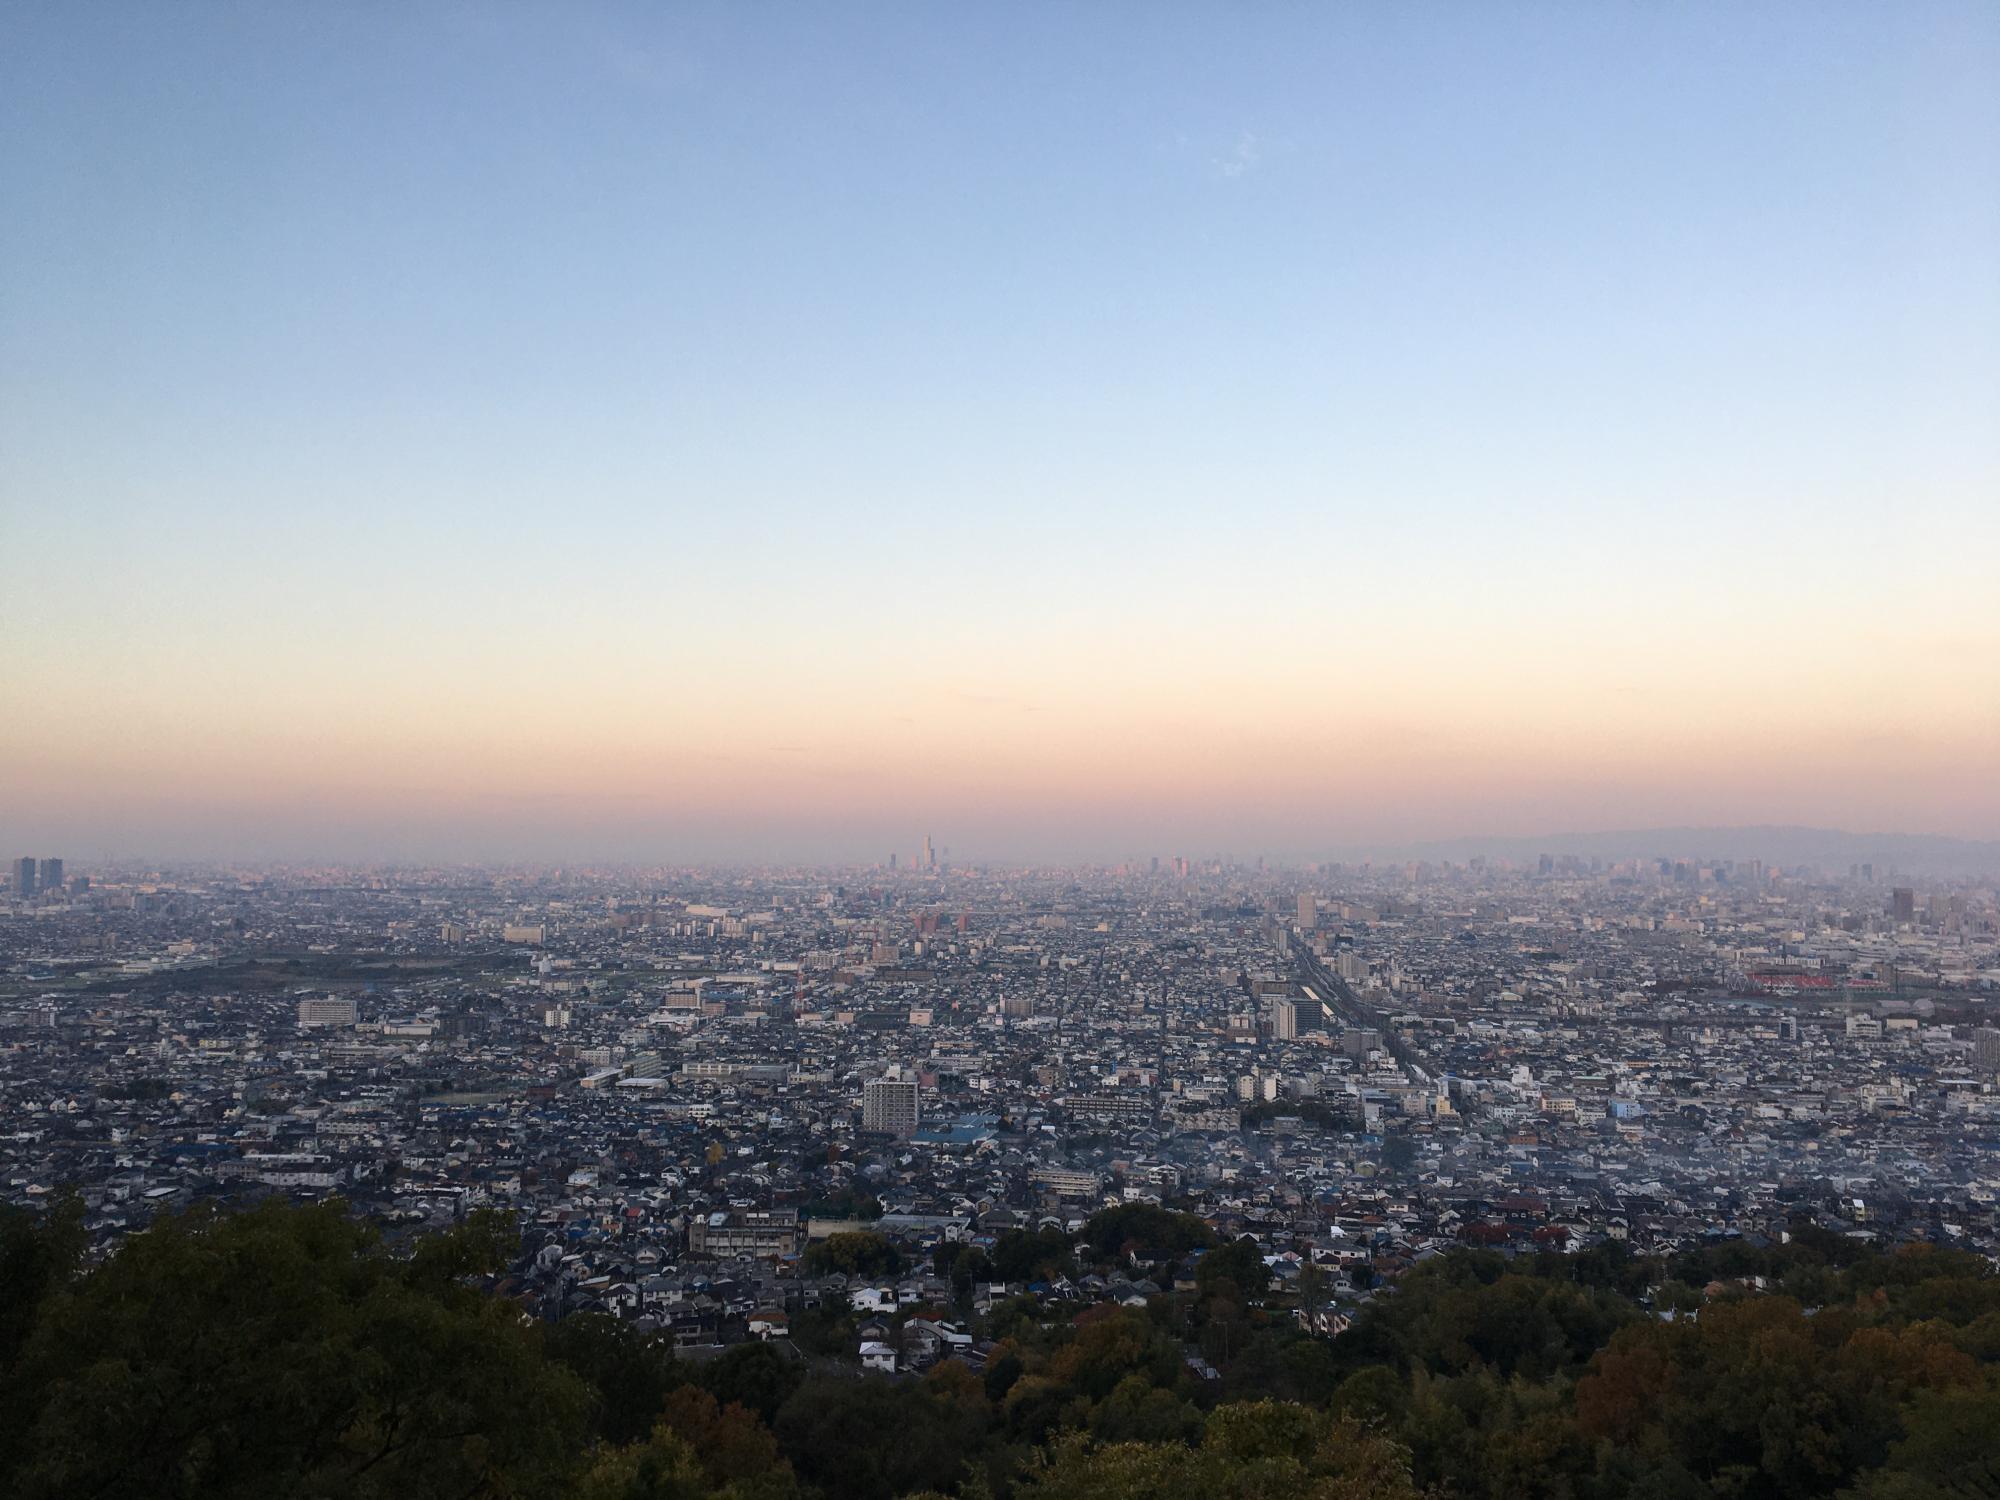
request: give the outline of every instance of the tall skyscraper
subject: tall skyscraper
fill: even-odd
[[[1897,887],[1892,890],[1892,918],[1899,923],[1909,923],[1915,920],[1915,901],[1913,888]]]
[[[936,859],[931,836],[927,834],[924,841],[923,850],[923,865],[926,870],[934,870],[936,866]]]
[[[901,1068],[892,1068],[883,1077],[869,1080],[864,1084],[863,1130],[870,1133],[888,1134],[906,1139],[915,1133],[919,1117],[919,1086],[915,1077],[906,1075]]]
[[[64,860],[60,857],[40,859],[38,877],[38,890],[43,893],[60,891],[64,884]]]
[[[1309,932],[1315,928],[1317,914],[1315,897],[1309,893],[1299,893],[1297,897],[1297,921],[1299,928]]]
[[[1274,1001],[1271,1008],[1273,1038],[1277,1040],[1294,1040],[1297,1036],[1298,1005],[1290,999],[1279,998]]]
[[[13,888],[15,896],[20,899],[31,899],[37,892],[37,863],[34,857],[24,856],[14,861],[13,874]]]

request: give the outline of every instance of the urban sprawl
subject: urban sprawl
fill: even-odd
[[[2000,909],[1992,882],[1730,862],[1542,860],[1275,868],[1173,858],[1077,871],[948,867],[928,845],[915,858],[847,870],[121,869],[19,859],[0,903],[0,1200],[36,1206],[76,1191],[98,1253],[159,1214],[210,1201],[338,1197],[398,1237],[499,1208],[520,1222],[521,1255],[500,1288],[541,1318],[605,1312],[699,1354],[839,1319],[834,1359],[889,1372],[981,1357],[978,1317],[1005,1299],[1136,1305],[1194,1282],[1199,1251],[1131,1244],[1114,1274],[1007,1276],[1005,1243],[1075,1236],[1108,1206],[1152,1202],[1201,1217],[1223,1242],[1252,1237],[1277,1288],[1311,1282],[1294,1315],[1332,1337],[1411,1265],[1465,1243],[1512,1253],[1583,1252],[1610,1239],[1645,1253],[1782,1240],[1801,1219],[1882,1246],[1918,1240],[2000,1253]],[[894,1264],[850,1252],[887,1241]]]

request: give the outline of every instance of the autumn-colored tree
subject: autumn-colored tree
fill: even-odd
[[[1671,1388],[1673,1368],[1665,1352],[1654,1344],[1628,1341],[1604,1350],[1575,1388],[1574,1403],[1577,1424],[1586,1435],[1621,1444],[1634,1443],[1646,1428],[1663,1421],[1665,1402]]]
[[[727,1486],[754,1487],[759,1494],[788,1494],[795,1489],[790,1464],[781,1456],[775,1438],[752,1411],[737,1403],[719,1404],[710,1393],[691,1386],[673,1391],[665,1400],[659,1424],[683,1441],[694,1456],[709,1484],[719,1489]]]
[[[570,1490],[570,1500],[710,1500],[711,1486],[690,1446],[668,1428],[660,1427],[643,1443],[621,1447],[606,1447],[593,1454]]]
[[[1228,1500],[1417,1500],[1406,1454],[1388,1439],[1347,1419],[1331,1419],[1311,1409],[1282,1402],[1221,1406],[1209,1418],[1202,1444],[1123,1442],[1096,1446],[1080,1435],[1061,1440],[1026,1476],[1018,1491],[1023,1500],[1186,1500],[1191,1494]]]

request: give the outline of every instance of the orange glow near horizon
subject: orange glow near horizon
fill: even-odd
[[[1176,660],[1145,660],[1138,640],[1065,663],[995,656],[947,677],[900,677],[876,660],[839,675],[688,671],[662,683],[599,664],[557,680],[520,682],[505,668],[432,685],[405,664],[288,680],[274,664],[264,685],[244,675],[131,680],[122,701],[54,691],[12,704],[0,789],[14,807],[86,810],[92,826],[223,849],[299,851],[386,833],[446,854],[456,845],[589,851],[682,841],[705,852],[738,837],[759,848],[866,849],[907,827],[960,828],[963,853],[1118,853],[1140,847],[1257,845],[1292,852],[1365,841],[1681,824],[1783,823],[1986,835],[2000,825],[2000,698],[1975,696],[1964,678],[1910,671],[1857,695],[1852,640],[1842,667],[1771,686],[1765,653],[1733,673],[1719,645],[1649,664],[1627,642],[1559,661],[1501,630],[1457,654],[1288,662],[1249,643],[1214,640]]]

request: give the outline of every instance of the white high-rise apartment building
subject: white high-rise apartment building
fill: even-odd
[[[866,1132],[888,1134],[904,1139],[915,1133],[919,1118],[919,1085],[917,1079],[898,1068],[892,1068],[884,1076],[869,1080],[864,1085],[863,1128]]]
[[[336,1027],[352,1027],[358,1022],[358,1006],[354,1000],[327,997],[302,999],[298,1006],[298,1026],[303,1027],[331,1026]]]
[[[1271,1009],[1272,1034],[1275,1040],[1296,1040],[1298,1033],[1298,1005],[1290,999],[1279,998],[1273,1001]]]

